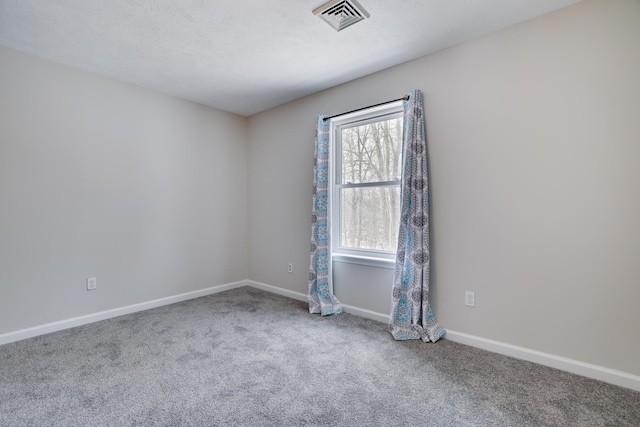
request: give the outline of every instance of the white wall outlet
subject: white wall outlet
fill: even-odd
[[[465,293],[465,304],[466,306],[475,307],[475,292],[467,291]]]
[[[288,267],[287,269],[288,273],[292,273],[293,271],[293,265],[294,264],[290,263],[289,262]]]
[[[95,290],[97,287],[97,281],[96,277],[90,277],[92,278],[87,278],[86,282],[87,286],[87,290]]]

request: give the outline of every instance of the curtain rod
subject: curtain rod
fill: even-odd
[[[348,114],[375,107],[399,101],[405,101],[409,100],[409,95],[402,96],[404,97],[376,104],[365,107],[360,108],[346,112],[341,113],[326,117],[323,118],[323,121],[326,121],[332,118]]]

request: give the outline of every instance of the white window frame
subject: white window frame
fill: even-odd
[[[372,184],[348,184],[340,183],[341,163],[341,133],[343,129],[365,125],[370,123],[402,117],[403,113],[403,101],[399,101],[380,106],[371,108],[331,119],[330,128],[331,139],[330,144],[332,152],[330,171],[330,196],[332,208],[331,213],[331,233],[332,257],[333,261],[387,268],[394,268],[396,252],[388,252],[376,250],[356,249],[340,247],[340,234],[341,230],[340,211],[340,188],[362,188],[368,186],[393,186],[400,185],[401,180],[381,183],[377,182]]]

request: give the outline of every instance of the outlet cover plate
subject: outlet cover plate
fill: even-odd
[[[92,278],[87,278],[87,282],[86,280],[87,286],[87,290],[95,290],[97,287],[97,281],[96,277],[90,277]]]
[[[466,306],[475,307],[475,292],[467,291],[465,293],[465,304]]]

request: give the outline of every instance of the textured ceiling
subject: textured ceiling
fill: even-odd
[[[44,58],[238,114],[248,116],[303,96],[533,18],[580,1],[576,0],[358,0],[372,17],[338,33],[311,12],[327,0],[0,0],[0,44]]]

